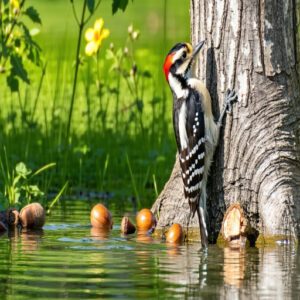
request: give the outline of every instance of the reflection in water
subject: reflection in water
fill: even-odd
[[[67,206],[78,209],[68,215],[64,214],[56,215],[46,224],[43,231],[7,231],[0,239],[0,299],[18,299],[22,297],[28,299],[63,298],[92,299],[247,299],[299,299],[300,291],[300,254],[298,249],[287,245],[270,248],[248,248],[237,250],[210,245],[207,251],[199,251],[199,244],[169,245],[146,234],[133,235],[122,237],[117,224],[121,223],[121,218],[114,217],[116,226],[108,233],[88,227],[90,206],[83,202],[73,202]]]
[[[39,229],[33,230],[34,229],[29,230],[23,229],[22,228],[20,236],[21,238],[21,247],[22,251],[33,252],[31,251],[36,251],[39,247],[40,243],[41,243],[44,232],[43,229]]]
[[[206,260],[207,252],[199,251],[199,245],[196,243],[181,246],[174,244],[167,244],[166,255],[160,257],[159,264],[159,270],[160,278],[172,284],[175,284],[171,289],[177,293],[182,294],[191,293],[193,294],[197,289],[206,285],[207,275],[207,269]]]
[[[295,264],[295,260],[297,256],[296,249],[291,246],[275,246],[271,248],[267,247],[258,249],[256,248],[251,248],[238,250],[234,250],[226,248],[224,250],[224,279],[225,285],[220,288],[220,293],[224,299],[244,299],[245,297],[271,299],[294,299],[293,295],[296,291],[297,299],[299,299],[300,288],[299,284],[300,280],[299,274],[300,268],[300,264]],[[294,290],[292,286],[296,280],[298,286]]]
[[[153,243],[154,241],[153,237],[147,233],[147,231],[143,232],[145,231],[141,231],[137,233],[136,240],[137,242],[146,243]]]
[[[91,237],[95,240],[100,240],[100,241],[108,239],[110,233],[110,229],[104,228],[99,228],[91,227],[90,232]]]
[[[24,252],[32,252],[38,250],[39,246],[42,241],[42,238],[44,233],[43,229],[24,229],[14,228],[8,231],[8,236],[10,239],[11,243],[11,247],[13,251],[18,251],[20,250]]]
[[[233,286],[240,287],[242,283],[245,276],[245,248],[235,248],[225,247],[224,250],[224,281],[225,283]]]
[[[263,248],[259,248],[259,257],[260,261],[258,271],[257,290],[266,290],[275,295],[277,299],[285,299],[292,296],[292,288],[287,289],[287,287],[291,287],[293,279],[295,265],[294,265],[296,256],[294,247],[288,246],[283,246],[275,249]],[[298,276],[299,274],[299,266],[298,264]],[[298,300],[300,294],[298,290]],[[298,288],[299,291],[299,285]]]

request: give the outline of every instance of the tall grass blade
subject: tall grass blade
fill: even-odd
[[[137,187],[133,174],[130,161],[127,153],[126,156],[126,160],[129,172],[130,173],[131,181],[134,192],[139,209],[141,206],[140,199]]]
[[[103,170],[102,177],[101,187],[101,191],[103,191],[104,184],[104,180],[106,175],[109,163],[109,159],[110,157],[108,153],[106,156],[106,157]]]
[[[40,168],[35,172],[33,173],[31,177],[33,177],[41,173],[46,170],[55,166],[56,166],[56,163],[50,163]]]
[[[157,198],[159,194],[158,193],[157,183],[155,174],[153,174],[152,178],[153,176],[153,182],[155,193],[155,198]]]
[[[56,196],[52,201],[49,206],[48,211],[47,209],[47,214],[50,214],[51,212],[52,207],[57,203],[62,195],[66,189],[68,185],[68,180]]]

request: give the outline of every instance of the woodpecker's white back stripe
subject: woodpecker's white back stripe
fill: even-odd
[[[200,139],[199,139],[198,143],[197,143],[189,154],[185,157],[183,157],[180,153],[180,159],[182,163],[189,160],[197,151],[203,142],[204,143],[206,141],[204,137]],[[204,151],[203,153],[198,154],[198,158],[199,160],[203,158],[205,155]],[[185,134],[186,136],[186,129],[185,132],[181,133],[184,135]],[[182,140],[180,136],[180,141]],[[186,142],[185,142],[186,144],[188,143]],[[180,126],[179,129],[180,131]],[[181,144],[182,146],[182,141]],[[179,119],[180,121],[180,118]]]
[[[172,74],[173,73],[169,73],[168,77],[168,81],[171,88],[174,93],[176,94],[177,98],[187,98],[188,96],[189,90],[187,89],[183,89],[179,80],[175,78]]]
[[[192,180],[194,176],[195,177],[197,175],[203,174],[204,170],[204,166],[199,169],[197,169],[193,172],[192,172],[187,181],[187,185],[188,183],[189,185]]]
[[[196,185],[189,187],[185,186],[184,188],[187,193],[191,193],[195,191],[200,189],[201,188],[202,180],[201,181],[196,184]]]
[[[179,114],[179,139],[180,137],[181,150],[187,148],[188,144],[188,140],[186,128],[186,104],[187,103],[183,102],[180,109]]]

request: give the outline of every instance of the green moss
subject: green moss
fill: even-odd
[[[288,235],[267,235],[259,234],[255,244],[257,247],[268,246],[275,246],[281,241],[288,241],[289,243],[298,244],[298,239],[295,239]]]
[[[224,238],[222,234],[219,234],[217,240],[216,244],[220,247],[225,247],[228,243]]]

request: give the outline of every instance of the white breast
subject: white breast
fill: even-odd
[[[180,83],[176,77],[174,77],[170,72],[168,76],[168,81],[171,88],[174,93],[176,94],[177,98],[187,98],[188,94],[188,89],[183,89]]]
[[[181,147],[181,150],[187,148],[188,144],[188,140],[186,128],[186,118],[187,110],[185,101],[184,101],[179,111],[179,135]]]

